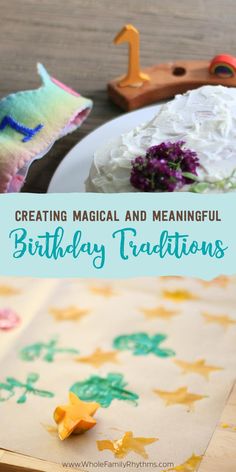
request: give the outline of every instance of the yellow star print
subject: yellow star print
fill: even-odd
[[[57,434],[58,432],[58,428],[56,426],[48,425],[50,424],[45,424],[41,423],[42,426],[44,427],[46,431],[52,435]]]
[[[198,456],[194,454],[191,457],[186,460],[183,464],[176,466],[172,468],[166,469],[163,471],[161,472],[172,472],[170,471],[177,472],[196,472],[199,465],[202,459],[202,456]]]
[[[233,319],[227,315],[215,315],[204,312],[202,314],[206,322],[211,323],[216,323],[224,327],[225,328],[227,328],[232,325],[236,324],[236,320]]]
[[[213,279],[208,281],[202,280],[201,281],[202,285],[207,286],[205,287],[212,286],[219,286],[223,288],[227,286],[229,283],[229,277],[221,275]]]
[[[92,417],[100,406],[97,402],[84,402],[77,397],[73,392],[69,392],[69,404],[60,406],[57,407],[54,412],[54,419],[58,426],[58,434],[60,439],[63,440],[65,439],[73,433],[80,434],[90,429],[96,425],[96,420]]]
[[[156,394],[165,401],[166,406],[177,404],[187,405],[190,409],[193,409],[194,403],[206,397],[205,395],[201,395],[188,392],[188,388],[186,387],[180,387],[180,388],[174,391],[166,391],[155,389],[154,392]]]
[[[92,286],[88,289],[95,295],[97,295],[102,296],[106,298],[109,298],[115,295],[116,295],[116,293],[111,286],[107,285],[102,285],[100,286]]]
[[[160,276],[159,278],[164,281],[167,280],[167,281],[170,280],[180,280],[184,278],[181,276]]]
[[[221,367],[214,366],[210,365],[207,365],[205,359],[201,359],[194,362],[190,362],[179,360],[174,360],[174,363],[179,366],[182,370],[182,373],[186,374],[187,373],[194,373],[198,374],[202,376],[206,379],[208,380],[211,372],[223,370]]]
[[[9,285],[0,285],[0,296],[8,296],[15,295],[21,292],[17,289]]]
[[[231,431],[236,432],[236,425],[232,424],[225,423],[221,423],[220,426],[220,428],[225,429],[227,429]]]
[[[89,309],[84,309],[73,306],[69,306],[61,309],[57,308],[52,308],[48,311],[52,314],[57,321],[78,321],[84,316],[89,313]]]
[[[158,307],[150,308],[143,308],[139,310],[149,319],[155,318],[170,319],[174,316],[178,315],[178,312],[174,310],[171,310],[167,309],[163,306],[156,306]]]
[[[187,290],[183,289],[177,289],[175,290],[163,290],[163,294],[164,298],[166,298],[175,302],[180,302],[192,300],[197,300],[198,298],[198,297]]]
[[[97,441],[97,446],[99,451],[102,451],[106,449],[110,450],[116,458],[121,459],[125,457],[128,453],[132,451],[146,459],[148,458],[148,454],[146,453],[145,446],[149,445],[159,440],[158,438],[154,438],[134,437],[132,432],[126,432],[122,438],[118,440],[101,440]]]
[[[117,351],[103,351],[99,348],[97,348],[90,356],[84,357],[78,357],[75,359],[77,362],[81,362],[85,363],[90,364],[97,368],[106,363],[118,363],[117,357],[118,353]]]

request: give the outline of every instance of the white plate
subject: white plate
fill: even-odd
[[[153,105],[155,106],[146,107],[133,112],[130,112],[110,121],[98,128],[83,139],[76,145],[71,150],[65,157],[57,169],[50,183],[48,190],[49,193],[60,193],[81,192],[85,192],[85,185],[84,183],[88,176],[93,157],[95,151],[109,141],[128,131],[142,123],[151,119],[157,113],[158,109],[161,105]]]

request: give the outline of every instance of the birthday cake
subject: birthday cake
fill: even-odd
[[[204,86],[195,90],[177,96],[172,100],[158,108],[158,113],[152,120],[133,129],[107,144],[95,153],[89,176],[86,182],[86,191],[107,193],[143,191],[160,192],[166,191],[221,192],[235,191],[236,187],[236,89],[222,86]]]

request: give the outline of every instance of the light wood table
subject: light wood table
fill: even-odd
[[[229,424],[236,424],[236,384],[235,384],[224,409],[218,426],[215,431],[210,442],[200,466],[198,472],[236,472],[236,431],[226,426]],[[223,424],[227,427],[222,427]]]

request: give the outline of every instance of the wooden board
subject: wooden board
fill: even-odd
[[[222,428],[221,424],[232,424],[236,425],[236,384],[235,384],[224,409],[218,426],[215,430],[198,471],[199,472],[236,472],[236,432],[229,428]]]
[[[127,87],[119,87],[120,77],[108,83],[108,94],[112,101],[126,111],[130,111],[166,99],[173,97],[179,93],[183,93],[189,90],[194,89],[207,84],[214,85],[221,84],[227,86],[236,86],[236,77],[224,78],[220,78],[208,72],[209,61],[175,61],[157,65],[147,68],[141,70],[150,76],[150,81],[145,82],[139,87],[125,86]]]
[[[74,471],[81,472],[81,469],[77,468],[67,467],[46,461],[41,460],[8,451],[0,450],[0,472],[63,472],[72,472]]]
[[[224,409],[218,425],[214,432],[200,466],[197,472],[236,472],[236,431],[233,431],[229,428],[222,428],[220,424],[232,424],[236,425],[236,383],[229,397]],[[32,458],[19,454],[7,451],[0,450],[0,472],[70,472],[76,471],[80,472],[80,469],[68,468],[52,463]]]

